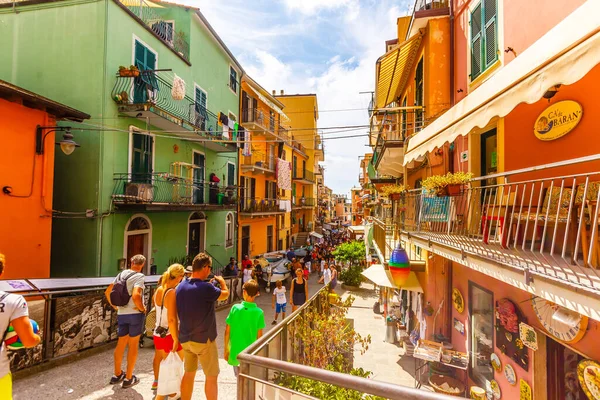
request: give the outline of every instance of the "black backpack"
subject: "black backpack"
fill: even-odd
[[[133,272],[123,279],[122,272],[118,275],[117,280],[114,284],[112,289],[110,293],[110,300],[113,306],[126,306],[129,302],[131,296],[128,291],[127,286],[127,280],[136,274],[138,272],[132,271]]]

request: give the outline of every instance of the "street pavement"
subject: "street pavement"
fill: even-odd
[[[150,345],[140,349],[134,374],[140,379],[140,383],[131,389],[122,389],[120,385],[109,385],[108,382],[113,373],[113,347],[109,348],[97,354],[14,381],[13,394],[15,400],[36,400],[81,399],[91,400],[106,399],[132,400],[153,399],[155,394],[151,390],[153,378],[152,361],[155,349]],[[217,340],[220,358],[219,363],[221,371],[219,378],[219,399],[235,399],[237,391],[237,382],[232,369],[222,357],[223,353],[223,334],[225,330],[225,321],[230,308],[217,311],[217,326],[218,336]],[[271,329],[274,313],[271,307],[272,293],[261,292],[261,296],[257,298],[257,304],[264,310],[266,326],[265,332]],[[197,374],[193,399],[198,400],[205,399],[204,392],[204,375],[200,369]],[[314,273],[309,280],[309,295],[313,294],[321,288]],[[291,307],[288,303],[288,313],[291,313]]]

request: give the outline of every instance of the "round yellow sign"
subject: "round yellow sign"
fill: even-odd
[[[575,128],[581,119],[583,112],[580,104],[571,100],[564,100],[556,103],[548,107],[540,114],[535,123],[534,133],[537,138],[544,141],[548,141],[555,140],[565,135]]]

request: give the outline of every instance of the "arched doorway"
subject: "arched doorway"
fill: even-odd
[[[152,226],[148,217],[142,214],[137,214],[132,216],[126,224],[124,238],[124,256],[126,259],[127,265],[129,268],[131,258],[135,255],[140,254],[144,255],[147,259],[145,267],[145,273],[149,273],[151,260],[150,259],[151,252]]]
[[[188,223],[188,244],[187,248],[188,252],[188,256],[193,257],[202,252],[206,249],[206,218],[203,212],[195,212],[190,215]]]

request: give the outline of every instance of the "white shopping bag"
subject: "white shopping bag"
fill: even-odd
[[[183,362],[175,352],[170,352],[168,356],[160,363],[158,382],[157,394],[164,396],[181,392],[180,391],[181,382],[183,375],[183,370],[184,366]]]

